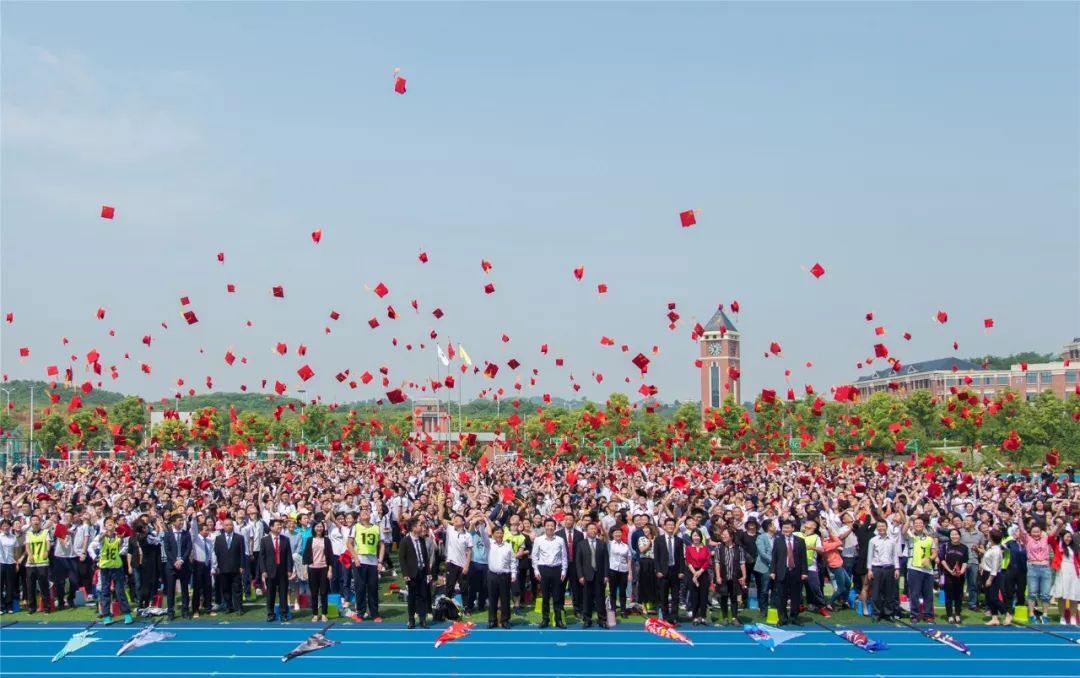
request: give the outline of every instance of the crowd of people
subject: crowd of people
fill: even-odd
[[[0,489],[0,609],[47,614],[77,604],[95,605],[105,622],[158,606],[168,618],[245,614],[245,602],[261,594],[267,621],[285,621],[304,608],[317,620],[328,619],[330,596],[340,596],[340,612],[361,620],[380,620],[380,590],[401,588],[410,629],[451,606],[465,615],[486,614],[489,626],[509,628],[512,616],[539,602],[540,626],[566,627],[566,597],[581,625],[607,628],[616,616],[642,612],[678,624],[729,624],[776,609],[780,625],[799,624],[807,612],[825,617],[844,607],[882,621],[908,615],[914,621],[935,621],[935,600],[944,592],[944,620],[958,624],[982,610],[987,624],[1010,624],[1016,606],[1027,606],[1032,620],[1047,622],[1055,610],[1061,623],[1080,625],[1080,485],[1048,466],[1037,472],[966,471],[958,465],[901,459],[888,465],[742,459],[667,463],[623,460],[610,464],[582,459],[490,462],[393,458],[372,462],[307,456],[269,461],[228,458],[163,463],[149,456],[6,468]]]

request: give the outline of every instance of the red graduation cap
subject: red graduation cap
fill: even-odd
[[[519,361],[517,361],[517,360],[513,358],[509,360],[507,364],[512,370],[516,370],[520,365]]]
[[[823,266],[819,263],[815,263],[810,270],[811,274],[816,278],[820,278],[825,274],[825,270]]]
[[[322,234],[322,228],[316,228],[311,234],[311,238],[314,244],[319,244],[321,240]]]
[[[275,385],[274,388],[275,392],[279,395],[283,395],[287,388],[285,384],[279,381],[275,381]]]
[[[330,313],[330,318],[335,321],[339,319],[340,315],[336,310],[332,310]]]
[[[373,290],[375,294],[381,298],[385,297],[389,293],[389,289],[383,282],[379,282]]]
[[[198,318],[194,312],[189,310],[190,311],[186,311],[182,314],[184,319],[186,320],[187,324],[192,325],[198,322]]]
[[[495,292],[495,287],[493,283],[487,283],[484,287],[484,292],[489,295]]]
[[[605,283],[599,283],[597,287],[598,293],[600,294],[604,294],[608,292],[608,285]]]
[[[401,389],[396,389],[387,392],[386,396],[391,403],[395,404],[399,404],[403,402],[407,399],[406,395],[403,393]]]
[[[13,323],[14,315],[12,312],[8,312],[5,317],[6,321],[10,324]]]
[[[283,298],[285,295],[283,286],[279,285],[272,288],[272,293],[274,297],[279,298]]]
[[[779,355],[782,349],[778,342],[771,342],[770,347],[770,352],[775,355]]]
[[[372,381],[373,376],[370,372],[366,371],[360,376],[361,382],[366,385]]]
[[[97,319],[101,320],[105,318],[106,313],[105,309],[103,307],[99,307],[96,312],[96,315]]]
[[[406,79],[400,76],[395,76],[395,80],[394,91],[400,95],[406,94]]]
[[[421,251],[419,254],[418,258],[421,263],[427,263],[429,259],[428,255],[425,251]]]
[[[984,329],[989,329],[994,327],[994,320],[991,318],[987,318],[983,320],[984,324]]]
[[[573,269],[573,274],[576,279],[580,281],[583,277],[584,273],[584,266],[579,266]]]
[[[439,319],[444,316],[444,312],[440,309],[442,308],[435,308],[432,312],[433,316],[437,319]]]
[[[880,358],[884,358],[888,356],[888,351],[887,347],[883,344],[879,343],[874,345],[875,356]]]
[[[218,262],[220,263],[224,263],[225,257],[224,252],[218,252],[216,256]]]
[[[29,357],[30,353],[30,351],[29,347],[22,347],[19,349],[19,353],[20,357],[24,358]]]
[[[484,375],[488,378],[494,378],[496,375],[499,369],[498,365],[491,363],[487,363],[483,371]]]
[[[944,311],[939,310],[936,315],[936,319],[939,323],[944,324],[948,321],[948,314]]]
[[[380,323],[376,317],[373,317],[369,319],[368,323],[371,328],[374,329],[378,327]]]
[[[304,381],[308,380],[314,376],[314,372],[307,363],[297,370],[298,376]]]
[[[912,336],[910,332],[905,332],[903,335],[903,336],[905,340],[909,340],[913,337]]]
[[[101,209],[101,218],[108,219],[113,219],[115,214],[115,207],[107,205],[103,205]]]
[[[493,267],[490,261],[483,259],[482,258],[481,263],[482,270],[486,273],[490,272]]]
[[[632,360],[633,364],[639,368],[643,373],[647,371],[647,368],[650,362],[649,358],[644,355],[645,354],[639,352]]]
[[[230,366],[234,363],[235,359],[235,355],[230,351],[226,351],[224,358],[225,362]]]
[[[300,356],[305,356],[306,354],[307,348],[304,344],[300,344],[297,348],[297,354]]]
[[[775,402],[776,398],[776,390],[763,388],[761,394],[761,399],[765,402],[770,404]]]
[[[679,216],[682,227],[687,228],[696,224],[696,216],[694,210],[689,210],[680,212]]]
[[[226,287],[228,293],[235,293],[236,289],[236,285],[231,283],[228,283]]]

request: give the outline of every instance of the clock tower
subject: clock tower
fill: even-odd
[[[700,351],[701,373],[700,377],[702,414],[709,408],[719,408],[730,394],[736,402],[740,402],[740,381],[738,373],[741,369],[739,332],[721,308],[713,316],[705,327],[703,333],[699,339]]]

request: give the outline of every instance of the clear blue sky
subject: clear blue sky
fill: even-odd
[[[886,325],[885,344],[903,361],[972,354],[1057,350],[1080,330],[1080,9],[1072,3],[535,4],[4,3],[2,33],[2,170],[0,310],[16,317],[2,327],[1,368],[12,378],[44,378],[47,364],[65,365],[95,347],[122,376],[105,387],[156,397],[172,394],[177,377],[202,392],[208,374],[219,391],[281,379],[295,392],[304,361],[317,372],[306,389],[331,401],[382,396],[376,384],[350,392],[333,374],[389,366],[393,383],[435,376],[429,330],[465,344],[475,361],[499,361],[498,387],[540,371],[533,394],[571,395],[571,372],[591,398],[641,385],[630,357],[658,345],[647,379],[666,401],[699,397],[690,328],[722,303],[740,302],[745,397],[768,387],[813,383],[818,392],[861,375],[855,364],[873,353],[874,325]],[[179,296],[188,295],[201,322],[188,328],[179,317]],[[702,209],[697,227],[681,229],[677,214]],[[409,80],[405,97],[392,93],[394,66]],[[669,300],[683,317],[674,333],[665,327]],[[465,383],[465,398],[493,383],[471,376]],[[385,301],[364,290],[381,280],[392,290]],[[784,358],[762,358],[771,341],[782,343]],[[229,348],[249,362],[227,367],[222,357]],[[102,203],[117,207],[114,222],[97,217]],[[828,270],[819,281],[804,270],[817,261]],[[278,340],[290,344],[286,358],[270,352]],[[397,322],[385,318],[388,301],[403,315]],[[950,314],[944,327],[931,319],[940,308]],[[286,288],[284,301],[268,295],[277,283]],[[325,234],[317,247],[308,234],[318,226]]]

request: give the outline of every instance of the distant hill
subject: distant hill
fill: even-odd
[[[1061,361],[1061,353],[1040,353],[1028,351],[1005,356],[998,356],[990,355],[969,358],[969,361],[981,366],[985,365],[985,369],[1002,370],[1007,370],[1013,365],[1021,363],[1043,363]]]
[[[50,403],[49,393],[60,393],[61,403],[69,402],[72,395],[80,395],[84,407],[110,406],[128,396],[120,393],[96,388],[85,394],[77,384],[66,388],[60,381],[53,389],[48,382],[32,380],[17,380],[2,384],[2,388],[10,391],[10,400],[16,410],[26,409],[29,405],[31,386],[34,390],[35,407],[39,408]],[[6,408],[8,395],[0,392],[0,398]]]

